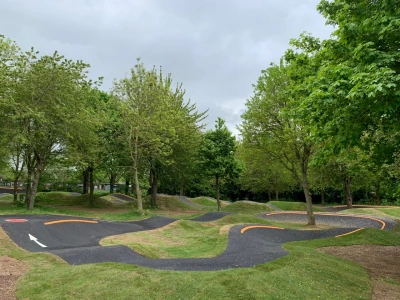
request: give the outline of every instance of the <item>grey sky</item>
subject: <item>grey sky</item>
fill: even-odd
[[[315,9],[320,0],[103,0],[0,0],[0,33],[16,41],[24,50],[33,46],[43,54],[48,54],[56,50],[68,58],[79,59],[91,64],[90,73],[93,78],[104,76],[103,90],[110,90],[114,78],[122,78],[134,64],[137,57],[141,57],[146,66],[162,66],[165,73],[172,73],[172,78],[177,82],[183,82],[187,97],[202,111],[209,108],[209,116],[207,120],[211,129],[215,119],[219,116],[225,119],[229,128],[236,133],[235,125],[240,124],[240,115],[244,109],[245,100],[252,95],[252,83],[255,83],[262,69],[267,68],[271,62],[277,62],[287,48],[290,38],[297,37],[305,30],[320,38],[328,38],[333,28],[325,26],[325,21]]]

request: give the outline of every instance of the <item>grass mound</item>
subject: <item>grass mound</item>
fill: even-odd
[[[210,199],[206,197],[199,197],[195,198],[188,198],[190,201],[196,204],[204,206],[208,206],[217,207],[217,202]]]
[[[37,194],[35,203],[42,205],[68,206],[88,207],[89,202],[89,196],[88,194],[77,196],[73,196],[66,192],[41,192]],[[101,198],[100,195],[94,194],[94,208],[106,208],[112,206],[112,203]]]
[[[271,201],[267,203],[269,203],[272,204],[281,209],[285,211],[306,211],[306,203],[302,202],[298,202],[278,201]],[[324,211],[323,210],[317,207],[313,206],[313,211],[318,212]]]
[[[228,206],[222,207],[222,211],[231,212],[236,212],[246,214],[253,214],[265,212],[272,211],[272,209],[266,205],[259,204],[257,203],[252,203],[239,201],[233,203]]]
[[[161,195],[157,195],[157,199],[156,201],[157,207],[163,210],[175,211],[196,210],[196,208],[188,205],[180,200],[179,198],[175,196]],[[150,202],[150,198],[151,197],[147,196],[144,205],[149,208]]]

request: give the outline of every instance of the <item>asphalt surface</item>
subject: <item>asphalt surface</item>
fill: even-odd
[[[153,217],[148,219],[132,222],[115,222],[95,220],[86,218],[49,215],[18,215],[16,216],[0,216],[0,224],[5,231],[16,244],[25,249],[34,252],[48,252],[59,256],[72,265],[106,262],[115,262],[131,264],[157,269],[168,270],[176,270],[199,271],[218,270],[241,267],[250,267],[268,262],[287,255],[287,253],[282,247],[285,242],[307,240],[332,237],[354,231],[354,225],[361,225],[352,220],[351,227],[324,230],[297,230],[269,228],[262,226],[258,228],[249,227],[242,233],[246,225],[235,225],[229,232],[227,248],[221,255],[213,258],[167,259],[150,259],[142,256],[126,246],[100,246],[99,241],[105,237],[118,234],[156,229],[172,223],[175,219],[160,217]],[[192,220],[203,221],[212,220],[223,217],[225,213],[216,212],[207,214]],[[364,227],[372,227],[381,228],[382,222],[367,219],[362,219]],[[286,214],[277,214],[264,217],[282,220]],[[349,219],[345,216],[335,218],[336,222]],[[9,222],[13,219],[24,220],[27,222]],[[292,219],[299,216],[289,214]],[[319,214],[316,218],[323,219]],[[324,216],[329,219],[333,216]],[[348,221],[344,221],[339,224],[344,224]]]
[[[391,230],[398,224],[392,220],[387,218],[377,217],[371,217],[359,215],[332,214],[326,213],[313,213],[317,224],[321,224],[328,225],[337,226],[345,228],[377,228],[381,229],[384,225],[384,230]],[[276,212],[271,213],[267,213],[259,214],[258,216],[272,221],[285,222],[303,223],[307,223],[307,213]]]
[[[328,212],[339,212],[348,209],[346,205],[339,205],[337,206],[318,206],[322,209]],[[352,208],[391,208],[391,206],[385,206],[367,205],[353,205]]]
[[[195,218],[189,219],[188,220],[200,222],[207,222],[217,220],[227,215],[232,214],[233,213],[227,212],[209,212],[211,213],[207,213]]]

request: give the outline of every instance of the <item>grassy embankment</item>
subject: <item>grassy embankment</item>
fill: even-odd
[[[217,201],[206,197],[199,197],[195,198],[187,198],[192,202],[200,205],[207,206],[217,207]],[[230,205],[230,202],[228,201],[220,200],[222,206]]]
[[[269,203],[272,204],[281,209],[285,211],[306,211],[306,203],[302,202],[298,202],[278,201],[271,201],[267,203]],[[314,212],[318,212],[325,211],[317,207],[313,206],[313,210]]]

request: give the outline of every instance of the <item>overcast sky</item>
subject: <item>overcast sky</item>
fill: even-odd
[[[252,84],[256,82],[262,69],[267,68],[271,62],[277,62],[287,48],[290,38],[298,37],[301,32],[306,31],[319,38],[328,38],[333,28],[325,26],[325,21],[316,10],[319,0],[34,0],[0,0],[0,33],[14,40],[25,50],[33,46],[43,54],[50,54],[56,50],[70,59],[80,59],[91,65],[90,72],[92,78],[104,77],[103,89],[109,91],[112,86],[113,79],[119,79],[125,76],[139,56],[148,67],[155,65],[163,67],[164,73],[171,73],[175,82],[183,82],[187,98],[196,104],[200,112],[209,109],[207,122],[212,129],[216,117],[223,117],[231,131],[237,133],[235,126],[240,123],[240,116],[245,108],[245,102],[253,93]]]

